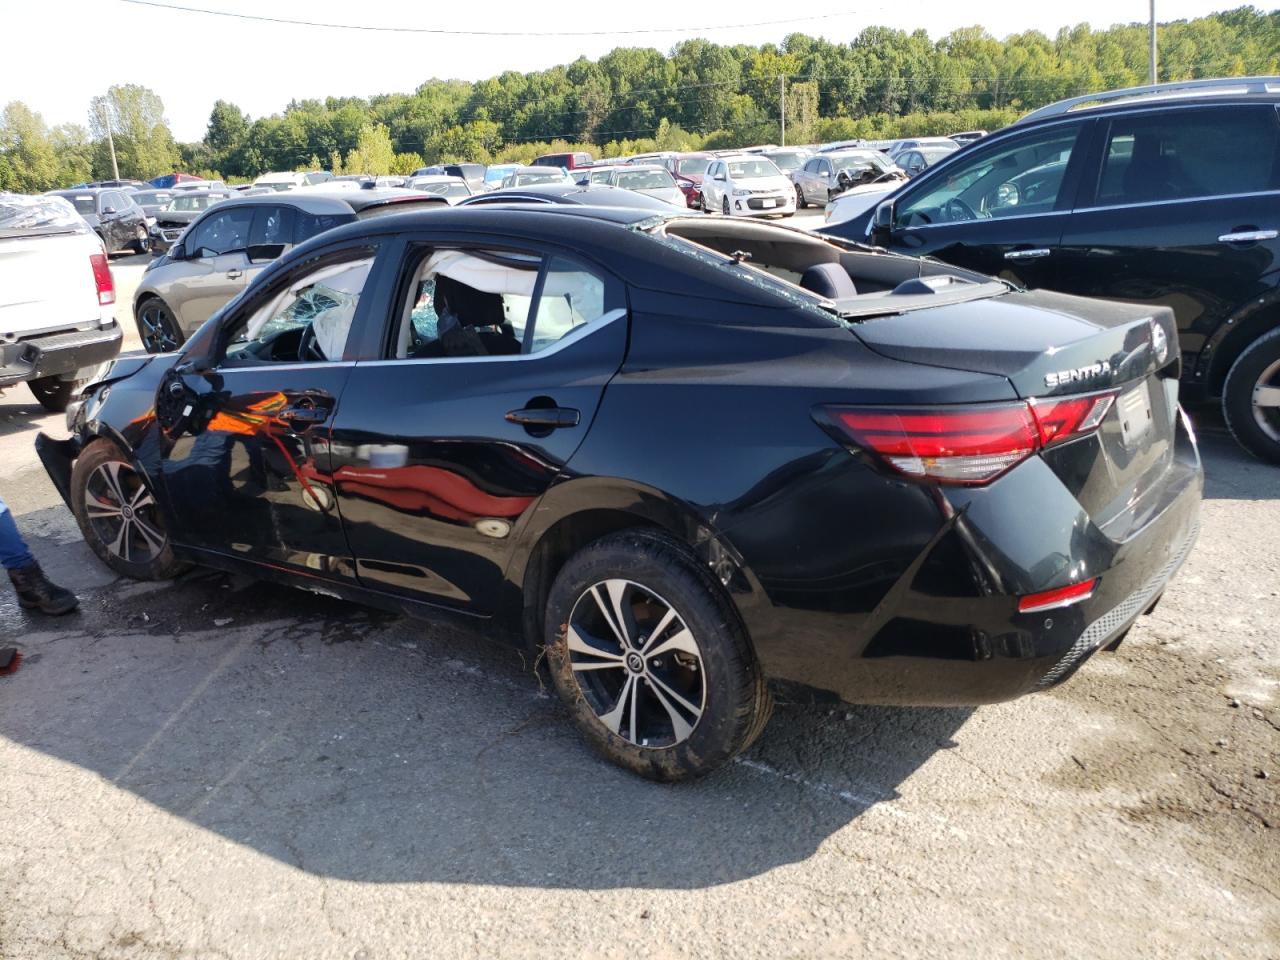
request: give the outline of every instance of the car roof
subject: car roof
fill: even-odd
[[[110,191],[120,191],[122,187],[96,187],[70,188],[52,191],[48,191],[51,195],[64,196],[92,194],[96,195]]]
[[[1130,110],[1165,105],[1223,105],[1227,103],[1255,102],[1280,103],[1280,76],[1251,76],[1231,78],[1216,78],[1170,82],[1091,93],[1054,102],[1031,112],[1016,121],[1013,126],[1085,113],[1090,115],[1122,113]]]
[[[334,189],[327,191],[322,185],[303,191],[287,191],[248,197],[233,196],[218,205],[219,210],[242,205],[260,205],[289,206],[314,215],[359,213],[370,207],[392,203],[427,203],[433,206],[439,204],[439,198],[415,190],[400,188],[390,188],[363,190],[348,190]]]
[[[457,206],[484,207],[501,205],[502,201],[494,199],[500,197],[509,198],[513,204],[526,200],[550,200],[554,205],[591,206],[640,210],[644,216],[651,216],[655,212],[679,209],[660,200],[623,188],[600,184],[584,186],[571,182],[533,184],[522,187],[494,191],[461,201]]]

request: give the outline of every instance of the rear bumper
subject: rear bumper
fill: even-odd
[[[27,342],[38,348],[40,353],[32,379],[50,376],[64,376],[72,374],[79,370],[96,366],[112,359],[119,354],[123,338],[122,328],[114,320],[109,326],[86,331],[75,331],[39,337]]]
[[[0,344],[0,388],[33,379],[40,358],[40,350],[32,342]]]
[[[1198,532],[1203,473],[1192,436],[1180,427],[1176,455],[1163,478],[1145,522],[1118,541],[1109,539],[1055,482],[1047,467],[1033,460],[983,491],[984,504],[938,501],[945,519],[924,547],[873,591],[780,594],[770,583],[762,584],[772,601],[764,615],[739,606],[769,677],[797,682],[847,702],[901,705],[973,705],[1003,701],[1055,686],[1070,677],[1094,653],[1121,637],[1134,621],[1154,605],[1191,550]],[[1094,593],[1081,603],[1037,613],[1019,613],[1017,597],[1097,577]],[[822,515],[837,518],[849,511],[838,505]],[[901,513],[891,520],[900,529],[911,520]],[[860,523],[872,525],[863,512]]]

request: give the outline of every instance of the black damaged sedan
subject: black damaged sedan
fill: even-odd
[[[854,703],[979,705],[1059,684],[1154,605],[1195,540],[1203,476],[1194,439],[1177,403],[1179,356],[1171,311],[1019,290],[984,276],[764,223],[613,208],[510,206],[397,214],[325,232],[273,264],[175,354],[120,360],[69,415],[70,441],[37,440],[42,459],[93,549],[111,568],[135,578],[170,578],[190,563],[222,568],[424,616],[451,614],[496,627],[545,654],[555,684],[586,738],[610,759],[647,777],[672,781],[713,770],[753,742],[770,714],[769,680],[789,680]]]

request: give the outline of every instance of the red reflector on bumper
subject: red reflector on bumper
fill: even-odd
[[[1025,596],[1019,598],[1018,609],[1020,613],[1037,612],[1055,608],[1064,607],[1088,598],[1092,594],[1097,583],[1097,577],[1086,581],[1064,587]]]

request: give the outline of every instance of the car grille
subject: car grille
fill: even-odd
[[[1166,563],[1147,583],[1089,625],[1068,651],[1035,685],[1042,690],[1060,682],[1075,665],[1110,640],[1135,617],[1149,606],[1186,558],[1198,535],[1198,526],[1193,528],[1182,544]]]
[[[749,209],[779,209],[785,205],[785,197],[776,194],[771,198],[761,198],[753,197],[747,200]],[[771,199],[775,202],[767,208],[764,203],[764,199]]]

